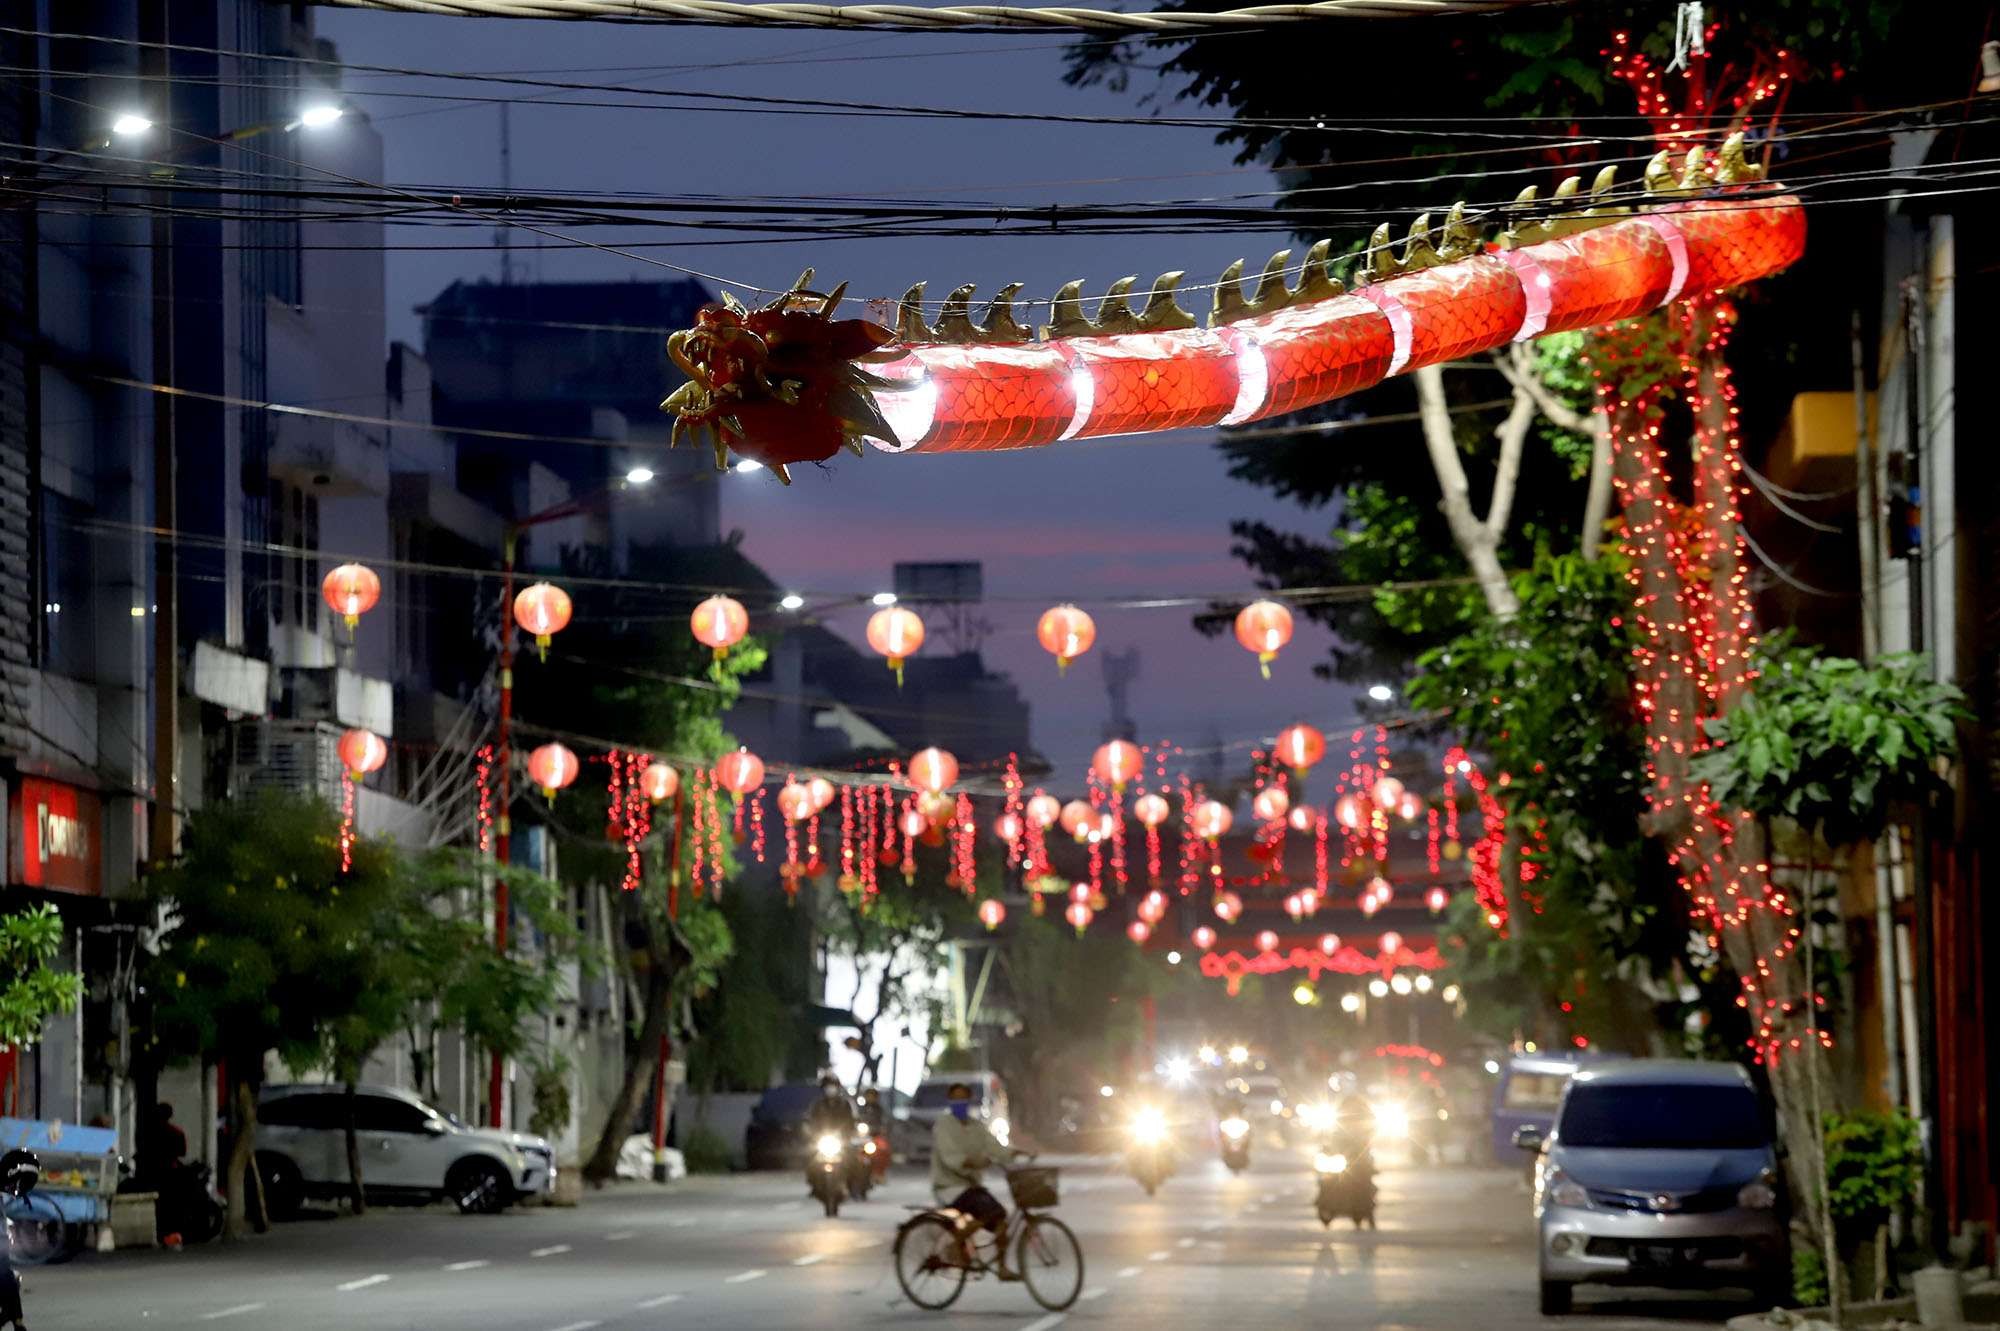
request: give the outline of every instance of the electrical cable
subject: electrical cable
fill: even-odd
[[[1842,528],[1809,517],[1792,507],[1776,492],[1772,482],[1747,462],[1742,462],[1741,469],[1764,496],[1780,513],[1806,527],[1823,533],[1840,534]]]
[[[1848,592],[1832,591],[1816,587],[1806,583],[1781,566],[1762,548],[1744,525],[1738,523],[1738,531],[1748,547],[1765,566],[1787,584],[1802,592],[1819,597],[1833,599],[1854,599],[1860,592]]]

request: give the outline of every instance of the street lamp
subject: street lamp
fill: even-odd
[[[1389,685],[1378,683],[1368,689],[1368,697],[1375,702],[1384,703],[1388,702],[1394,697],[1394,691]]]
[[[135,112],[125,112],[116,117],[111,126],[111,133],[122,138],[130,138],[143,135],[153,127],[153,120]]]
[[[897,594],[891,591],[883,591],[873,595],[871,599],[872,604],[878,607],[888,607],[897,604],[898,598]]]
[[[801,594],[791,593],[782,597],[779,602],[780,609],[788,611],[796,611],[804,607],[805,601]]]
[[[636,486],[648,484],[655,478],[655,474],[651,469],[644,466],[635,466],[626,473],[624,479],[627,484]]]
[[[1351,1014],[1360,1012],[1362,1004],[1361,994],[1354,991],[1348,991],[1341,996],[1340,1005],[1343,1011]]]
[[[309,129],[323,128],[336,122],[343,114],[342,109],[337,105],[329,103],[318,103],[307,107],[301,112],[298,121],[299,125]]]

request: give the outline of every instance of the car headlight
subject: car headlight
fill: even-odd
[[[1762,1210],[1774,1207],[1777,1201],[1777,1192],[1767,1175],[1750,1182],[1739,1191],[1737,1199],[1738,1205],[1746,1208]]]
[[[1348,1160],[1344,1154],[1334,1153],[1316,1153],[1314,1159],[1315,1172],[1322,1174],[1337,1174],[1344,1173],[1348,1165]]]
[[[1333,1127],[1338,1119],[1333,1106],[1323,1102],[1313,1102],[1299,1106],[1299,1118],[1308,1128],[1317,1131],[1324,1131]]]
[[[817,1156],[823,1161],[836,1161],[841,1158],[844,1148],[840,1138],[830,1133],[818,1138],[815,1147]]]
[[[1402,1105],[1386,1102],[1373,1106],[1372,1111],[1376,1131],[1386,1139],[1400,1139],[1409,1135],[1409,1117],[1406,1109]]]
[[[1219,1126],[1224,1136],[1232,1140],[1240,1140],[1247,1135],[1249,1128],[1248,1122],[1239,1117],[1232,1117],[1222,1121]]]
[[[1551,1204],[1568,1207],[1588,1208],[1590,1204],[1589,1192],[1579,1183],[1567,1178],[1558,1169],[1550,1172],[1546,1182],[1546,1197]]]

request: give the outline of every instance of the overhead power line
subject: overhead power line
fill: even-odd
[[[1191,35],[1339,19],[1400,19],[1494,14],[1548,5],[1553,0],[1318,0],[1314,3],[1254,6],[1211,13],[1184,11],[1123,12],[1067,7],[865,5],[847,6],[789,3],[730,3],[725,0],[319,0],[330,6],[466,17],[586,20],[730,27],[879,29],[924,32],[951,30],[1002,32],[1059,31],[1145,35]]]

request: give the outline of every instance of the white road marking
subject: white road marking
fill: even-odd
[[[568,1253],[572,1251],[571,1245],[563,1244],[557,1244],[531,1250],[529,1257],[539,1259]]]
[[[1109,1291],[1104,1287],[1094,1287],[1083,1292],[1080,1297],[1082,1301],[1093,1301],[1106,1295]]]
[[[1050,1331],[1063,1324],[1066,1319],[1063,1314],[1051,1314],[1029,1324],[1022,1331]]]
[[[553,1330],[556,1331],[589,1331],[602,1325],[601,1321],[587,1320],[566,1324]]]
[[[1140,1274],[1142,1268],[1136,1266],[1132,1266],[1120,1270],[1117,1274],[1118,1279],[1127,1279],[1135,1277]]]
[[[680,1300],[683,1296],[678,1293],[671,1293],[642,1301],[635,1305],[637,1310],[649,1310],[665,1306]]]
[[[807,1267],[815,1265],[825,1260],[826,1254],[820,1253],[803,1256],[795,1260],[792,1264],[796,1267]]]
[[[1148,1262],[1158,1263],[1166,1261],[1170,1258],[1171,1254],[1165,1250],[1159,1250],[1148,1255]]]
[[[800,1204],[797,1200],[777,1203],[773,1209],[780,1212],[787,1212],[798,1208]]]
[[[1177,1246],[1182,1249],[1189,1249],[1195,1246],[1196,1240],[1192,1237],[1184,1237],[1178,1240]]]
[[[443,1270],[451,1272],[460,1272],[478,1269],[490,1266],[490,1261],[483,1259],[475,1259],[450,1263],[444,1266]]]
[[[1204,1222],[1200,1227],[1202,1231],[1211,1233],[1222,1227],[1225,1222],[1222,1218],[1215,1218]]]
[[[622,1241],[634,1237],[634,1231],[626,1230],[609,1232],[605,1237],[606,1241],[613,1242]]]
[[[768,1273],[763,1269],[752,1269],[735,1274],[725,1279],[725,1284],[742,1284],[762,1278]]]
[[[376,1273],[365,1277],[339,1284],[335,1288],[341,1292],[352,1292],[388,1282],[391,1278],[388,1274]]]
[[[1260,1201],[1264,1204],[1271,1204],[1277,1200],[1277,1195],[1274,1193],[1265,1193],[1260,1197]]]
[[[200,1320],[207,1321],[219,1320],[261,1310],[268,1306],[263,1303],[249,1303],[226,1308],[202,1315]]]
[[[675,1217],[668,1220],[669,1227],[681,1228],[690,1227],[696,1223],[696,1217]]]

